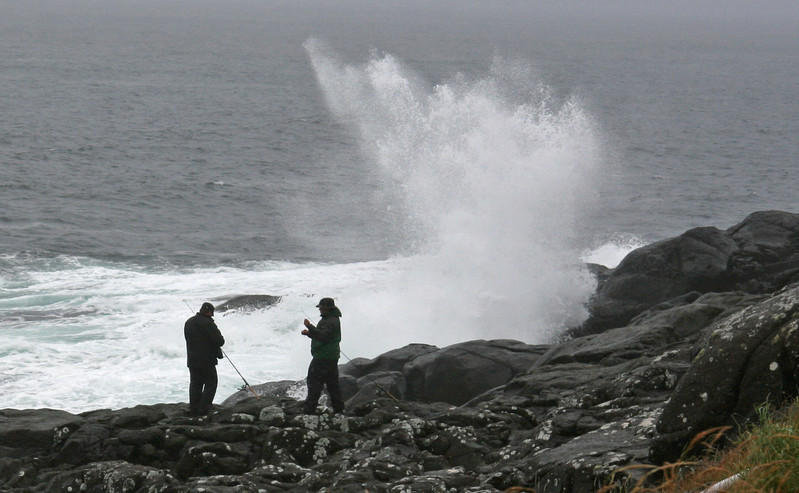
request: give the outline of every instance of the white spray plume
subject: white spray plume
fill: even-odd
[[[594,290],[594,282],[582,266],[574,240],[576,222],[591,195],[591,182],[601,154],[592,120],[574,99],[558,103],[527,65],[496,59],[490,74],[480,80],[468,81],[463,75],[431,88],[425,87],[392,56],[375,54],[361,67],[342,64],[321,42],[311,39],[304,44],[332,113],[357,132],[366,158],[383,170],[386,187],[393,188],[405,211],[407,238],[415,247],[415,255],[402,260],[402,268],[383,289],[350,294],[350,305],[364,303],[362,317],[378,307],[396,326],[388,328],[422,342],[447,343],[473,338],[511,338],[540,342],[566,326],[577,324],[587,316],[583,305]],[[386,327],[385,318],[374,323]]]

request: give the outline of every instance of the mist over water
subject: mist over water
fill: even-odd
[[[327,101],[336,116],[358,134],[365,162],[382,170],[385,186],[393,191],[393,206],[402,208],[406,241],[414,250],[383,293],[364,293],[372,305],[382,306],[387,313],[402,313],[406,320],[400,330],[421,330],[426,340],[441,341],[503,337],[541,342],[553,332],[585,318],[583,304],[594,289],[593,281],[578,263],[578,248],[574,241],[576,224],[591,194],[590,183],[600,163],[601,150],[593,123],[576,100],[555,101],[527,65],[497,59],[486,77],[470,80],[460,76],[429,88],[391,55],[376,55],[360,66],[343,64],[320,41],[312,39],[304,43]]]

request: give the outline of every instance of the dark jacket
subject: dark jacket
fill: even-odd
[[[342,315],[339,309],[336,307],[323,315],[317,325],[308,328],[308,337],[312,338],[311,347],[311,353],[314,359],[338,360],[340,356],[340,351],[339,344],[341,340],[341,333],[340,318]]]
[[[211,316],[202,313],[198,313],[186,321],[184,327],[184,335],[186,340],[187,352],[187,366],[196,368],[217,365],[217,360],[223,358],[221,347],[224,345],[225,341],[220,331]]]

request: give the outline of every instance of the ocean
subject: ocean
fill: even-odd
[[[217,404],[243,384],[231,361],[251,384],[303,377],[310,359],[308,339],[300,335],[303,318],[316,319],[318,298],[332,296],[343,311],[343,359],[374,356],[409,343],[447,345],[471,339],[507,338],[545,344],[586,317],[584,304],[595,288],[584,262],[615,266],[629,250],[701,226],[728,228],[756,210],[799,211],[794,185],[799,177],[799,7],[790,2],[764,2],[755,9],[737,1],[593,2],[296,0],[35,0],[0,4],[0,408],[57,408],[74,412],[189,399],[182,325],[206,300],[218,304],[245,293],[281,296],[273,308],[216,313],[230,361],[220,361]]]

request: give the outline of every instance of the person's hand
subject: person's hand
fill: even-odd
[[[300,333],[303,335],[307,335],[305,336],[309,335],[309,330],[305,329]]]
[[[305,327],[310,328],[312,325],[310,321],[306,318],[303,323],[304,323]]]

